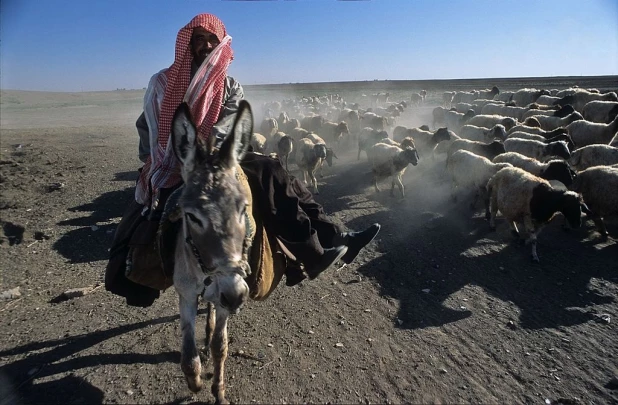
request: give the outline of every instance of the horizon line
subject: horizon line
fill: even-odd
[[[486,77],[439,79],[388,79],[329,81],[303,82],[270,83],[250,84],[242,84],[243,88],[250,88],[276,86],[290,86],[340,84],[363,83],[383,83],[406,82],[440,82],[449,81],[453,82],[464,81],[485,81],[489,80],[504,81],[522,79],[571,79],[580,78],[584,79],[593,78],[605,78],[609,79],[614,78],[618,79],[618,74],[613,74],[609,75],[572,75],[550,76],[529,76],[507,77]],[[0,87],[0,91],[42,92],[47,93],[85,93],[102,92],[125,91],[134,91],[145,90],[146,86],[141,88],[120,88],[104,90],[83,90],[79,91],[47,90],[4,89]]]

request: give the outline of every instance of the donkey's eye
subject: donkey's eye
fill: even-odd
[[[247,204],[242,204],[244,205],[241,205],[239,213],[239,221],[241,222],[245,221],[245,216],[246,212]]]
[[[201,227],[203,224],[201,220],[197,218],[194,214],[190,213],[186,213],[186,217],[197,225]]]

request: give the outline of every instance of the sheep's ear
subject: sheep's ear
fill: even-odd
[[[174,153],[185,169],[190,171],[193,167],[197,145],[197,132],[192,120],[189,106],[184,102],[177,107],[172,121],[171,130],[171,140]]]
[[[227,168],[232,168],[243,158],[249,147],[252,133],[253,133],[253,116],[251,108],[247,101],[241,99],[236,118],[231,131],[227,136],[220,147],[219,158],[222,167]]]

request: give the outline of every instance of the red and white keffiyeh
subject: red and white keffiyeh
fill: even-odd
[[[168,141],[170,135],[172,118],[178,105],[184,100],[189,104],[194,122],[198,129],[198,137],[206,140],[219,116],[222,106],[227,69],[233,58],[233,52],[231,48],[231,37],[227,35],[224,24],[216,16],[209,14],[199,14],[177,33],[174,64],[154,75],[150,82],[144,98],[144,111],[150,133],[150,155],[143,167],[137,183],[135,198],[137,202],[151,208],[156,208],[158,191],[162,188],[172,187],[181,182],[180,165]],[[220,43],[205,60],[191,80],[192,57],[190,46],[190,41],[193,29],[199,26],[216,35]]]

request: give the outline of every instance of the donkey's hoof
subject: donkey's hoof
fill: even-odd
[[[202,381],[200,376],[185,376],[189,389],[194,393],[198,393],[202,388]]]

